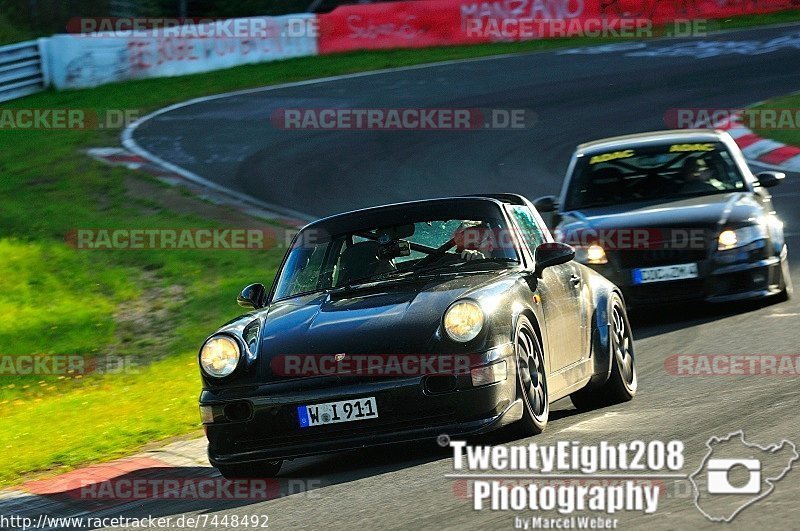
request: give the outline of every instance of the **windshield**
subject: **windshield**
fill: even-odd
[[[423,272],[442,271],[477,270],[519,262],[512,239],[501,237],[508,234],[504,221],[498,218],[480,219],[439,219],[423,220],[396,226],[366,228],[330,237],[316,237],[309,228],[299,234],[278,278],[274,299],[280,299],[316,291],[341,288],[367,282],[414,276]]]
[[[653,146],[596,153],[582,157],[578,162],[570,182],[564,210],[616,205],[641,201],[678,199],[692,196],[731,192],[745,189],[745,183],[726,147],[720,142],[706,143],[669,143]]]

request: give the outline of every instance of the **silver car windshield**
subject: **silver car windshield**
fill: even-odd
[[[694,196],[745,190],[746,184],[725,145],[719,142],[695,143],[669,143],[632,149],[618,149],[588,154],[579,160],[570,181],[564,209],[569,210],[616,205],[641,201],[670,200]]]

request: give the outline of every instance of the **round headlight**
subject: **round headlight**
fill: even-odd
[[[597,244],[592,244],[587,248],[586,253],[586,258],[588,263],[593,264],[604,264],[608,262],[605,251],[603,247]]]
[[[201,366],[206,373],[211,376],[220,378],[230,375],[236,368],[240,359],[240,347],[234,339],[226,336],[215,336],[208,340],[201,349],[200,356],[200,362]]]
[[[725,250],[733,248],[737,246],[738,242],[738,235],[734,230],[726,229],[720,233],[718,238],[719,244],[718,246],[719,250]]]
[[[484,323],[484,315],[482,310],[477,303],[465,300],[454,303],[445,314],[443,322],[445,331],[450,338],[459,342],[467,342],[473,339],[479,334],[483,327]]]

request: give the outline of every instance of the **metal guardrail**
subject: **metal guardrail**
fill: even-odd
[[[0,102],[9,100],[42,91],[48,86],[49,82],[45,58],[47,54],[41,53],[46,39],[41,39],[0,47]]]

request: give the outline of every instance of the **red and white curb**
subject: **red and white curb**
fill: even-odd
[[[800,147],[787,145],[777,141],[761,137],[748,128],[735,121],[726,120],[715,125],[715,128],[722,129],[729,133],[741,149],[746,159],[751,163],[773,167],[780,170],[795,172],[800,172]]]
[[[44,516],[58,518],[69,518],[112,511],[117,514],[129,507],[140,505],[144,499],[127,500],[108,496],[85,496],[85,492],[109,490],[108,486],[125,481],[126,488],[137,483],[146,485],[171,480],[196,480],[204,478],[219,478],[218,472],[209,466],[206,456],[206,438],[188,440],[172,443],[161,448],[105,463],[78,469],[50,478],[27,482],[13,489],[0,490],[0,516],[12,522],[11,518],[16,517],[18,525],[21,518],[27,518],[39,528],[48,528],[45,521],[40,520]],[[13,524],[0,527],[11,529],[21,527]]]

